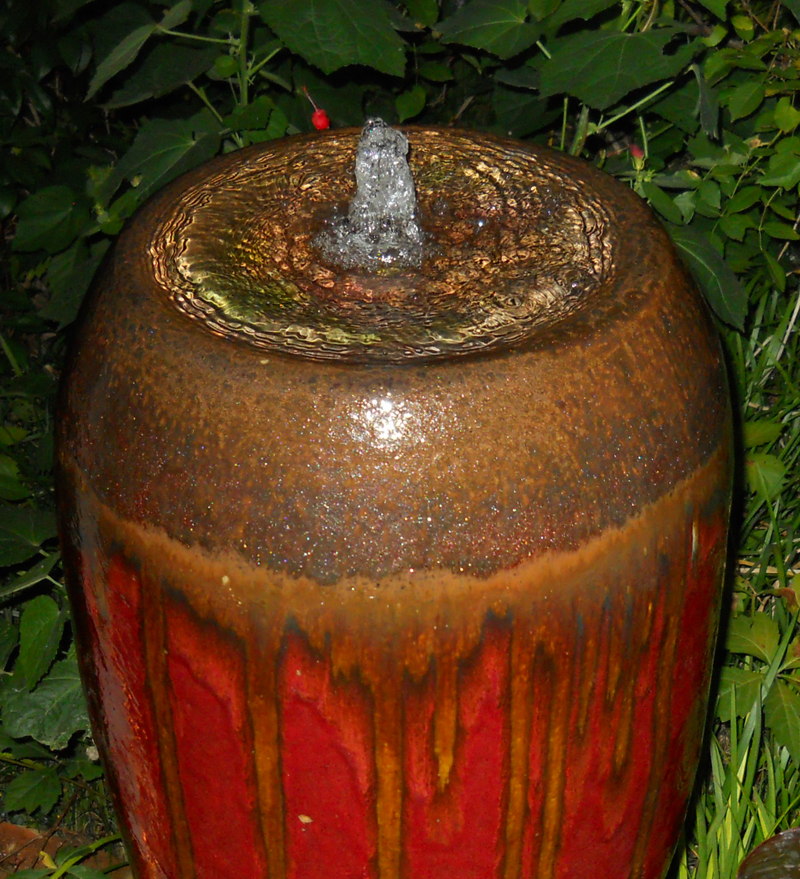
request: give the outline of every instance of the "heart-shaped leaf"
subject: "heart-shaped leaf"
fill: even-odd
[[[405,44],[392,27],[389,6],[373,0],[296,0],[290,4],[283,0],[265,0],[259,7],[262,18],[290,49],[327,74],[351,64],[362,64],[395,76],[403,76],[405,69]]]

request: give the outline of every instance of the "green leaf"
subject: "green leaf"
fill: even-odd
[[[681,210],[669,196],[654,183],[650,181],[646,181],[642,185],[643,192],[651,206],[669,221],[678,225],[682,223],[683,217]]]
[[[723,722],[730,722],[732,718],[732,690],[735,694],[736,712],[737,716],[744,717],[751,709],[758,698],[764,679],[763,673],[757,671],[735,667],[725,666],[721,669],[716,708],[717,717]]]
[[[742,15],[733,15],[730,20],[737,34],[743,41],[747,42],[751,41],[754,35],[754,25],[753,21],[750,17]]]
[[[395,101],[396,108],[399,122],[403,122],[416,116],[424,109],[427,97],[425,90],[421,85],[415,85],[414,87],[398,96]]]
[[[695,212],[696,196],[693,190],[688,190],[681,193],[674,198],[675,203],[681,212],[683,223],[688,224],[693,218]]]
[[[214,62],[214,73],[221,78],[226,79],[234,76],[238,70],[238,65],[235,58],[231,55],[227,54],[225,55],[219,55]]]
[[[788,189],[795,187],[800,183],[800,157],[789,152],[773,154],[767,166],[765,173],[758,182],[765,186],[778,186]]]
[[[25,604],[20,623],[20,651],[16,667],[22,675],[29,689],[33,689],[47,671],[55,658],[64,628],[65,618],[55,601],[47,596],[37,596]]]
[[[431,27],[438,21],[439,15],[439,6],[437,0],[406,0],[406,7],[413,20],[425,27]]]
[[[719,212],[721,205],[721,193],[720,186],[712,180],[702,180],[697,187],[697,196],[701,199],[710,207]]]
[[[187,170],[214,156],[219,148],[220,138],[218,124],[211,114],[202,113],[187,120],[152,119],[143,125],[127,153],[122,157],[115,170],[115,178],[134,181],[141,200]]]
[[[757,225],[749,215],[745,214],[733,214],[733,215],[721,217],[719,223],[719,230],[729,238],[741,242],[747,230],[751,228],[757,228]]]
[[[20,205],[17,212],[19,220],[12,247],[18,251],[32,251],[42,248],[51,254],[55,254],[71,245],[77,236],[88,226],[90,219],[87,201],[83,195],[78,195],[67,185],[55,185],[35,192]]]
[[[266,139],[275,139],[286,135],[289,124],[288,118],[280,108],[276,107],[270,114],[268,125],[264,132]]]
[[[290,4],[282,0],[264,0],[259,7],[260,14],[269,26],[291,50],[327,74],[352,64],[362,64],[393,76],[403,76],[405,69],[405,44],[393,29],[387,6],[370,0],[296,0]]]
[[[766,263],[768,271],[773,282],[780,292],[784,292],[786,287],[786,273],[783,267],[766,249],[762,254]]]
[[[56,521],[53,513],[30,508],[5,505],[0,505],[0,566],[7,566],[23,562],[38,552],[42,543],[56,536]]]
[[[765,88],[762,82],[748,81],[737,87],[731,94],[728,105],[731,121],[746,117],[757,110],[763,102],[765,97]]]
[[[213,47],[200,47],[173,45],[169,43],[161,43],[153,49],[143,64],[103,106],[110,109],[132,105],[152,97],[160,97],[192,81],[210,68],[218,56],[218,50]],[[228,60],[231,56],[222,56]]]
[[[727,0],[699,0],[702,6],[703,6],[714,14],[718,18],[723,21],[726,19],[726,10]]]
[[[527,6],[529,11],[538,22],[555,12],[561,3],[561,0],[528,0]]]
[[[548,102],[538,94],[522,92],[499,85],[494,90],[493,105],[500,128],[507,135],[513,137],[524,137],[542,128],[559,114],[558,109],[548,108]]]
[[[4,500],[20,500],[29,496],[31,491],[22,483],[18,466],[15,460],[9,456],[4,454],[0,454],[0,498]]]
[[[0,220],[6,219],[12,212],[17,201],[17,194],[14,188],[7,186],[0,186]]]
[[[99,763],[82,756],[77,756],[69,759],[61,764],[61,770],[64,776],[72,779],[81,777],[88,781],[101,777],[103,773],[102,767]]]
[[[789,220],[793,224],[796,218],[795,207],[784,204],[782,200],[776,199],[771,199],[769,205],[770,209],[777,214],[785,219]]]
[[[781,240],[799,240],[800,236],[791,225],[777,221],[767,221],[761,227],[763,232],[773,238]]]
[[[73,321],[77,315],[81,304],[103,256],[111,242],[107,240],[100,241],[90,249],[86,248],[85,244],[82,240],[77,242],[68,250],[52,258],[47,274],[47,281],[52,293],[51,300],[38,312],[42,318],[59,321],[60,327],[64,327]]]
[[[4,671],[9,659],[19,643],[19,628],[12,620],[5,616],[0,616],[0,672]]]
[[[791,687],[781,680],[777,680],[770,690],[764,702],[764,717],[766,726],[770,729],[776,740],[781,745],[786,747],[795,762],[800,762],[800,695]]]
[[[795,19],[800,24],[800,0],[782,0],[782,5],[787,8],[791,12]]]
[[[418,66],[418,72],[421,78],[434,82],[449,82],[453,80],[454,76],[450,67],[446,64],[435,61],[429,61],[423,63]]]
[[[262,95],[246,106],[237,106],[231,114],[224,119],[225,125],[235,130],[261,129],[265,127],[275,106],[274,102],[266,96]]]
[[[670,226],[669,231],[673,241],[693,272],[711,308],[722,321],[738,329],[743,329],[748,303],[748,295],[735,274],[705,236],[691,228]]]
[[[7,691],[2,710],[3,725],[8,733],[16,738],[29,736],[55,750],[63,749],[76,732],[88,729],[89,719],[74,654],[72,650],[69,657],[56,663],[50,672],[34,690],[29,692],[22,680],[13,680]]]
[[[730,620],[725,648],[730,652],[749,655],[768,663],[772,660],[778,647],[780,635],[777,622],[766,613],[758,612],[751,618],[744,615],[734,617]]]
[[[564,0],[551,16],[543,21],[549,32],[554,33],[565,23],[579,19],[588,21],[603,11],[617,4],[618,0]]]
[[[527,66],[522,66],[515,68],[505,68],[498,70],[495,74],[495,80],[500,83],[515,88],[529,89],[538,91],[540,83],[540,74],[538,70]]]
[[[784,462],[774,455],[767,453],[753,453],[746,454],[745,461],[745,475],[748,486],[761,500],[772,501],[779,495],[782,489],[786,473],[786,466]]]
[[[748,186],[743,188],[732,197],[726,204],[725,209],[726,213],[736,213],[747,210],[762,199],[762,189],[758,186]]]
[[[10,447],[17,444],[25,439],[29,435],[29,431],[17,425],[10,424],[0,425],[0,446]]]
[[[671,90],[667,95],[652,106],[652,110],[684,131],[694,135],[698,127],[699,87],[696,79],[692,79],[683,84],[679,89]]]
[[[192,4],[191,0],[179,0],[179,2],[167,10],[158,26],[159,29],[168,30],[178,27],[186,21],[191,13],[192,9]]]
[[[691,68],[695,74],[699,90],[699,111],[700,123],[703,131],[708,137],[716,138],[719,118],[719,102],[717,92],[710,84],[697,64],[693,64]]]
[[[525,0],[472,0],[452,16],[438,25],[437,29],[447,40],[491,52],[504,59],[520,53],[531,46],[541,34],[541,28],[527,22],[527,5]]]
[[[13,738],[0,727],[0,750],[10,753],[14,757],[20,759],[28,758],[38,760],[50,760],[53,756],[52,752],[39,743],[28,740],[23,742]]]
[[[691,45],[685,46],[669,57],[662,51],[677,33],[670,27],[643,33],[627,34],[616,31],[582,31],[553,42],[552,56],[542,67],[541,91],[545,96],[563,93],[573,95],[591,107],[601,110],[613,106],[632,91],[657,81],[675,76],[688,64],[695,50]]]
[[[44,815],[49,813],[55,805],[62,793],[62,784],[54,767],[50,767],[42,769],[31,769],[23,771],[9,782],[4,791],[4,807],[9,811],[24,811],[32,813],[40,809]]]
[[[52,569],[59,560],[61,555],[57,552],[53,552],[27,570],[17,575],[0,590],[0,600],[4,600],[10,596],[27,589],[47,579]]]
[[[768,419],[760,419],[755,421],[745,421],[743,425],[743,445],[747,448],[753,448],[762,445],[773,443],[780,435],[783,431],[784,427],[783,423]]]
[[[780,131],[787,133],[793,131],[800,122],[800,111],[794,108],[789,98],[785,96],[779,100],[774,112],[774,116],[775,122]]]
[[[157,28],[156,24],[143,9],[132,4],[124,4],[124,6],[133,7],[139,10],[139,14],[134,14],[133,21],[139,21],[99,62],[94,75],[90,83],[86,97],[87,101],[109,80],[132,63],[145,43]]]

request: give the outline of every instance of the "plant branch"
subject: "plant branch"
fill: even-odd
[[[252,78],[256,73],[259,73],[264,66],[276,55],[281,51],[283,47],[277,47],[249,71]]]
[[[158,32],[165,35],[203,42],[226,46],[230,46],[230,40],[215,38],[205,37],[193,34],[167,29],[157,28]]]
[[[672,86],[674,81],[671,80],[663,84],[647,95],[629,107],[607,120],[598,124],[596,130],[599,132],[610,126],[628,114],[637,110],[649,102]]]
[[[204,104],[214,115],[220,123],[223,123],[223,118],[207,97],[203,89],[198,87],[191,81],[186,84],[201,100]]]
[[[239,43],[237,51],[239,71],[238,73],[240,98],[239,104],[242,108],[248,105],[249,86],[249,75],[247,61],[247,50],[249,33],[250,13],[251,6],[248,0],[244,0],[242,4],[241,21]]]

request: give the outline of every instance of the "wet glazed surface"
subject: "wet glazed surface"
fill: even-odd
[[[730,475],[730,414],[724,370],[710,319],[663,232],[635,194],[567,157],[494,139],[434,131],[411,141],[426,191],[449,199],[435,249],[418,270],[379,274],[323,270],[309,242],[328,205],[316,187],[332,144],[345,156],[356,140],[349,133],[299,139],[222,158],[174,183],[137,215],[106,262],[85,313],[59,406],[58,457],[61,532],[95,730],[142,879],[585,879],[660,879],[676,838],[691,786],[702,732],[721,584]],[[487,336],[478,328],[486,306],[499,318]],[[502,300],[517,284],[528,304]],[[268,324],[282,308],[288,320],[274,333]],[[324,339],[307,329],[323,313]],[[564,283],[569,265],[580,275],[576,288]]]
[[[558,320],[582,305],[609,273],[613,233],[601,203],[576,185],[567,185],[550,161],[523,149],[513,152],[487,141],[476,151],[472,138],[450,133],[443,144],[442,133],[409,131],[412,167],[425,239],[425,258],[419,268],[344,271],[326,260],[313,241],[325,225],[344,215],[355,191],[352,167],[358,138],[356,131],[329,135],[304,150],[280,148],[239,163],[187,190],[165,223],[154,228],[150,251],[155,269],[176,305],[215,332],[270,350],[292,352],[316,359],[404,361],[459,355],[505,346],[526,337],[535,327]]]
[[[401,575],[379,584],[355,580],[329,587],[257,571],[234,558],[218,559],[187,549],[150,530],[126,524],[83,493],[74,510],[86,605],[82,635],[93,703],[106,748],[127,756],[112,772],[143,876],[319,879],[443,877],[567,879],[588,875],[658,879],[667,863],[692,782],[702,730],[724,550],[726,496],[716,488],[729,463],[718,454],[702,472],[618,532],[612,532],[576,553],[554,556],[483,579],[433,572]]]

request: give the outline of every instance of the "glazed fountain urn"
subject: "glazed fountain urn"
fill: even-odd
[[[286,139],[219,158],[178,179],[142,209],[119,239],[86,305],[62,388],[57,449],[61,534],[93,727],[137,878],[158,879],[660,879],[667,869],[692,789],[704,726],[725,556],[731,464],[730,408],[718,341],[703,303],[658,222],[631,190],[576,159],[525,144],[450,130],[408,130],[390,144],[391,163],[408,148],[410,168],[381,179],[382,145],[354,168],[360,133],[352,130]]]

